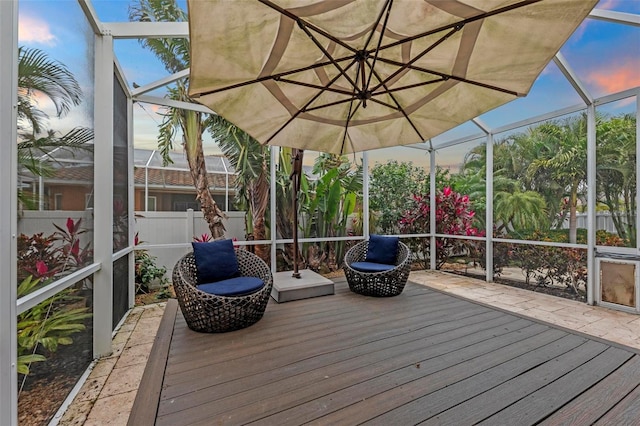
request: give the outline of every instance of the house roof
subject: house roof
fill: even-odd
[[[147,177],[149,186],[158,187],[180,187],[193,188],[193,183],[190,172],[186,170],[147,168],[145,176],[145,168],[134,167],[134,187],[144,187],[145,183],[145,177]],[[69,166],[55,169],[53,175],[44,179],[46,184],[82,184],[93,185],[94,170],[93,165],[81,165],[79,166]],[[217,189],[224,189],[227,184],[227,175],[228,177],[228,187],[233,188],[235,183],[236,175],[230,174],[208,173],[210,187]],[[25,174],[22,181],[35,180],[33,176]]]

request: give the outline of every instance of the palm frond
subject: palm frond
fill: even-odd
[[[38,92],[47,96],[54,104],[57,116],[61,117],[67,114],[72,106],[81,104],[82,98],[82,91],[79,84],[69,69],[63,64],[50,58],[46,53],[38,49],[19,47],[18,52],[18,87],[21,88],[19,96],[19,105],[26,107],[34,103],[28,99],[34,94]],[[19,115],[25,118],[30,117],[27,112],[19,111]]]

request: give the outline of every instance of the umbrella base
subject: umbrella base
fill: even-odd
[[[274,274],[274,284],[271,292],[271,296],[275,301],[279,303],[308,298],[334,294],[334,282],[311,270],[305,269],[300,271],[301,278],[294,278],[291,271],[287,271],[279,272]]]

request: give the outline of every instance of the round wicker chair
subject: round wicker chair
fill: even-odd
[[[355,270],[351,267],[351,263],[364,261],[367,255],[368,241],[362,241],[348,250],[345,256],[343,268],[350,290],[356,293],[368,296],[381,297],[389,297],[401,294],[406,284],[409,274],[411,265],[410,258],[410,251],[404,243],[398,242],[398,252],[395,264],[395,268],[382,272],[363,272]]]
[[[195,331],[215,333],[232,331],[247,327],[257,322],[263,317],[271,292],[273,281],[271,271],[265,262],[254,254],[243,249],[235,249],[241,276],[259,277],[265,284],[261,289],[254,293],[240,296],[220,296],[207,293],[196,288],[196,265],[194,256],[192,252],[187,254],[177,261],[173,271],[173,285],[179,305],[189,328]]]

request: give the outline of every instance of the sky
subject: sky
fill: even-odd
[[[85,101],[62,119],[50,118],[50,127],[61,131],[80,125],[92,127],[93,82],[93,35],[76,0],[19,0],[19,45],[27,47],[41,49],[52,58],[68,66],[80,83],[85,95]],[[597,97],[640,86],[640,27],[609,23],[587,18],[560,51],[592,96]],[[581,99],[552,61],[535,82],[528,96],[516,100],[482,115],[481,120],[492,128],[582,103]],[[148,51],[142,48],[137,40],[115,40],[114,50],[129,85],[145,85],[168,75],[159,61]],[[157,127],[162,120],[160,107],[147,104],[134,104],[134,135],[136,147],[152,149],[156,147]],[[93,0],[92,4],[100,20],[107,22],[127,22],[130,0]],[[400,147],[373,151],[369,153],[370,163],[383,162],[390,158],[427,165],[429,154],[411,148]],[[635,14],[640,14],[640,0],[601,0],[595,8]],[[433,145],[481,132],[474,124],[466,123],[433,139]],[[444,165],[460,163],[464,155],[475,143],[447,149],[438,152],[438,162]],[[635,111],[635,99],[602,107],[611,114]],[[205,150],[209,153],[219,153],[212,141],[205,141]],[[39,105],[46,111],[51,111],[51,106],[44,98]],[[186,10],[186,1],[180,0],[179,4]],[[152,95],[162,96],[162,91],[158,91]]]

